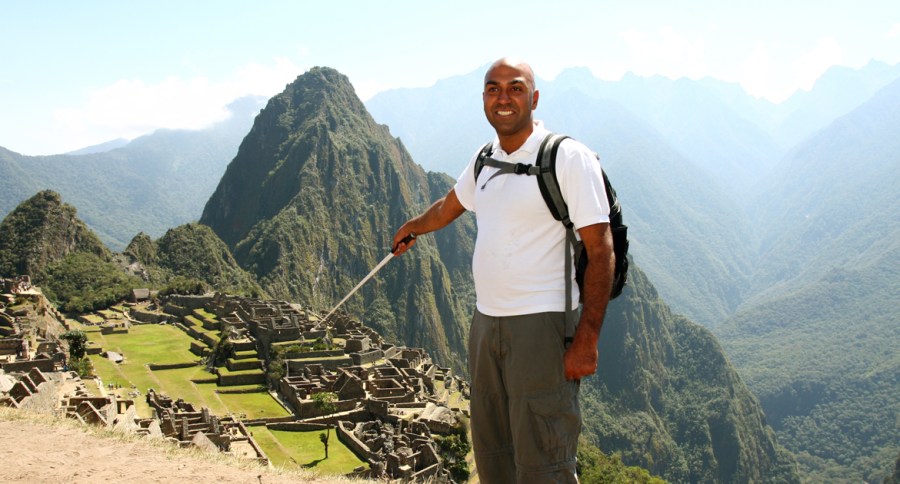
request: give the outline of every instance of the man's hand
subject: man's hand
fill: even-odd
[[[396,256],[400,256],[412,247],[415,243],[417,235],[416,233],[411,231],[408,227],[409,223],[402,225],[394,235],[392,247],[392,253]]]
[[[586,377],[595,373],[597,369],[599,353],[597,344],[599,335],[598,332],[591,332],[588,325],[579,325],[574,336],[573,341],[567,350],[564,356],[565,376],[567,380],[577,380]]]

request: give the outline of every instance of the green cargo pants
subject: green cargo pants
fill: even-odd
[[[509,317],[488,317],[475,310],[469,340],[469,367],[472,380],[471,395],[471,428],[478,478],[484,484],[576,482],[576,450],[581,424],[577,382],[567,381],[564,376],[564,334],[565,314],[552,312]]]

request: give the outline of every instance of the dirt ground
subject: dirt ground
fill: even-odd
[[[210,455],[196,449],[179,449],[169,443],[122,435],[83,426],[75,422],[0,407],[0,463],[0,482],[85,483],[105,482],[118,483],[249,483],[264,484],[310,482],[320,483],[351,482],[343,479],[322,479],[312,475],[267,468],[225,456]]]

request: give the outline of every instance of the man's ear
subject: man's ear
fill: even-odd
[[[539,97],[539,91],[535,90],[533,95],[533,99],[532,110],[536,109],[538,105]]]

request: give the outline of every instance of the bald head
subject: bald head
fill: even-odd
[[[530,90],[535,91],[535,80],[533,70],[529,64],[520,59],[512,57],[504,57],[495,61],[489,68],[484,77],[484,82],[487,83],[490,78],[493,71],[500,67],[505,67],[514,69],[519,71],[526,81]]]

